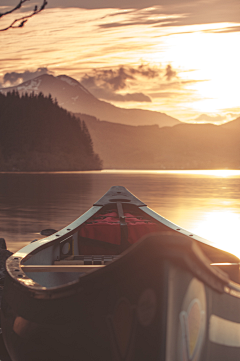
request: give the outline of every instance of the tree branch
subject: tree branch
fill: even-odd
[[[20,28],[24,26],[28,19],[36,15],[45,9],[47,2],[46,0],[43,0],[43,2],[40,8],[37,7],[39,6],[35,6],[31,14],[24,16],[20,18],[16,19],[8,26],[6,28],[0,29],[0,31],[5,31],[11,28]],[[20,2],[12,9],[4,13],[0,13],[0,18],[4,16],[12,13],[17,10],[21,8],[22,4],[26,2],[31,0],[20,0]]]
[[[21,9],[22,4],[27,1],[30,1],[28,0],[20,0],[20,1],[16,6],[16,7],[4,13],[0,13],[0,18],[5,15],[7,15],[19,9],[20,7]]]

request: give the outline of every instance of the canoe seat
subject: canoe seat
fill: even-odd
[[[61,260],[55,261],[54,262],[55,265],[101,265],[105,265],[111,262],[119,257],[120,256],[114,255],[77,255],[73,256],[70,256]]]
[[[21,267],[22,271],[27,272],[83,272],[85,273],[91,271],[96,270],[103,267],[118,257],[114,255],[91,255],[87,256],[83,255],[78,255],[76,256],[70,256],[62,260],[54,261],[54,265],[22,265]]]
[[[235,282],[238,283],[240,283],[240,272],[239,268],[240,264],[238,263],[211,263],[211,266],[220,268],[222,270],[229,275],[230,279]]]
[[[104,265],[70,265],[65,264],[61,265],[26,265],[21,266],[22,271],[26,272],[24,273],[31,272],[65,272],[63,273],[70,272],[78,272],[85,273],[91,271],[96,270],[102,267],[104,267]]]

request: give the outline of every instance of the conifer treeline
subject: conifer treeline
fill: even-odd
[[[33,93],[20,96],[18,92],[12,92],[5,95],[0,93],[0,170],[35,171],[51,171],[92,170],[101,169],[101,161],[98,155],[94,153],[92,140],[85,123],[58,106],[57,101],[54,102],[50,94],[47,98],[41,92],[37,95]]]

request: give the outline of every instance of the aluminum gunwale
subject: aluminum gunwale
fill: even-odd
[[[67,237],[72,235],[76,232],[77,228],[81,226],[84,222],[98,212],[102,207],[100,206],[93,206],[86,212],[70,224],[54,234],[27,245],[7,259],[6,265],[6,269],[11,278],[16,282],[22,286],[33,289],[38,289],[46,290],[46,287],[41,286],[26,275],[21,269],[21,265],[27,258],[41,250],[48,247],[53,244],[60,242]]]
[[[93,206],[87,211],[82,215],[70,224],[65,227],[59,231],[45,238],[41,239],[26,246],[21,249],[14,254],[14,257],[20,257],[23,259],[28,255],[33,254],[37,251],[38,251],[49,245],[49,243],[56,241],[60,241],[67,236],[71,236],[76,230],[78,227],[82,225],[85,221],[91,217],[96,213],[103,207],[101,206]]]

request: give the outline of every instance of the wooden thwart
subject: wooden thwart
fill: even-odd
[[[104,267],[104,265],[22,265],[21,267],[22,271],[26,273],[27,272],[87,272],[99,269],[100,268]]]

